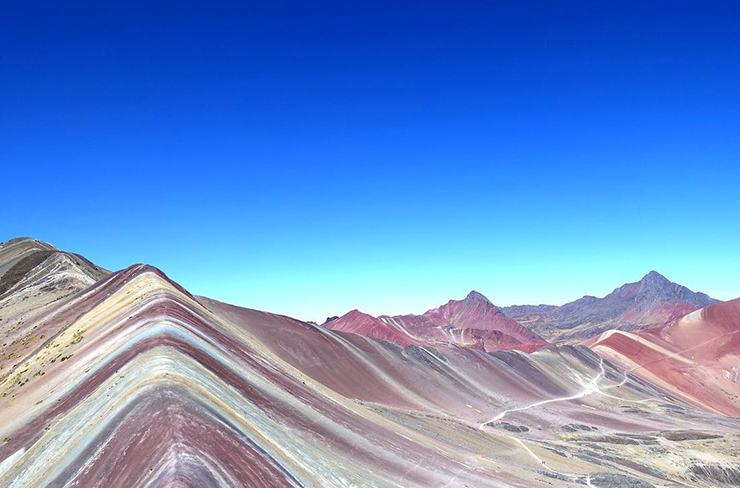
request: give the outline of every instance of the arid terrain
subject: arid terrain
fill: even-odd
[[[355,310],[319,325],[268,312],[238,307],[189,293],[160,270],[140,263],[112,273],[77,255],[30,238],[18,238],[0,245],[0,476],[0,486],[353,486],[484,487],[488,486],[707,487],[740,486],[740,300],[722,302],[675,284],[654,271],[602,298],[586,297],[562,306],[497,307],[477,291],[419,315],[374,317]]]

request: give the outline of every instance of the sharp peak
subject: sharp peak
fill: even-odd
[[[662,288],[667,287],[673,284],[673,282],[658,272],[653,270],[648,273],[644,276],[641,279],[638,283],[643,287],[658,287]]]
[[[486,296],[479,292],[475,290],[471,290],[465,298],[466,301],[485,301],[483,302],[491,303],[491,302]]]
[[[652,270],[645,275],[644,275],[641,281],[644,281],[650,279],[659,279],[669,281],[665,276],[658,272],[654,270]]]

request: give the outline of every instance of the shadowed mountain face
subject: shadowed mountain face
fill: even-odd
[[[192,295],[156,268],[140,264],[109,274],[60,252],[27,242],[23,250],[0,247],[3,259],[17,263],[33,252],[54,251],[44,260],[24,264],[25,273],[1,298],[25,321],[0,321],[0,487],[83,486],[366,486],[389,487],[472,486],[478,487],[613,486],[731,486],[740,474],[738,463],[740,420],[718,414],[716,404],[703,403],[649,377],[655,358],[610,346],[604,337],[596,349],[606,357],[614,351],[614,361],[633,361],[629,375],[584,346],[545,346],[530,354],[514,350],[489,352],[469,347],[408,345],[333,330],[270,313],[238,307]],[[456,325],[476,316],[482,330],[498,331],[506,321],[477,295],[431,310],[420,323]],[[699,321],[687,322],[663,342],[688,343],[705,329],[727,339],[738,327],[736,314],[709,307]],[[696,355],[695,362],[710,359],[734,372],[738,345],[733,340],[717,339],[723,355]],[[354,320],[371,331],[389,324],[354,313]],[[699,388],[712,389],[715,385],[708,374]],[[85,287],[96,271],[105,276]]]
[[[625,284],[603,298],[587,296],[559,307],[546,305],[502,307],[503,312],[545,338],[552,341],[567,340],[576,341],[588,338],[610,329],[635,330],[666,324],[700,308],[719,302],[705,294],[693,292],[687,288],[670,281],[656,271],[651,271],[638,282]]]
[[[326,322],[323,326],[332,330],[355,333],[386,340],[390,340],[402,345],[432,345],[436,346],[453,345],[490,351],[515,349],[527,352],[532,352],[546,345],[545,341],[505,315],[482,294],[472,290],[464,300],[451,300],[446,304],[426,312],[422,315],[405,315],[373,317],[354,310],[341,317]]]

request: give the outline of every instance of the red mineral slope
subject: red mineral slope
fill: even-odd
[[[404,347],[412,344],[416,345],[420,345],[424,343],[413,338],[396,328],[372,316],[355,309],[349,312],[343,316],[326,322],[323,327],[336,331],[360,334],[369,337],[396,342]]]
[[[667,325],[632,333],[620,331],[608,331],[586,343],[603,357],[622,364],[631,373],[641,377],[669,392],[704,408],[732,416],[740,416],[740,324],[740,298],[705,307]]]
[[[505,315],[482,294],[472,290],[464,300],[452,300],[437,308],[429,310],[422,315],[405,315],[373,317],[355,310],[339,318],[327,321],[323,326],[336,331],[356,333],[370,337],[394,341],[404,346],[412,344],[419,345],[447,346],[453,345],[489,351],[506,350],[518,350],[526,352],[532,352],[546,345],[544,340]]]

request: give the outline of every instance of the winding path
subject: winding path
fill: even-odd
[[[586,386],[584,390],[575,394],[569,396],[559,397],[541,401],[524,406],[506,410],[503,411],[490,420],[480,424],[478,428],[482,429],[492,423],[500,420],[509,413],[513,412],[522,411],[547,404],[578,399],[594,393],[603,393],[598,384],[605,374],[604,362],[601,357],[599,364],[600,371]],[[613,388],[625,384],[628,378],[626,374],[620,383],[609,386],[605,388]]]

